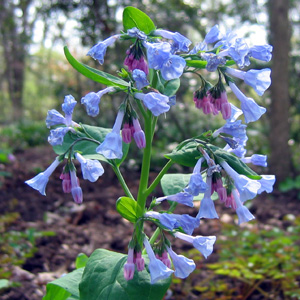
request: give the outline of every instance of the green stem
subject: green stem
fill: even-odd
[[[137,218],[141,217],[144,213],[145,205],[146,205],[147,193],[146,194],[148,184],[150,168],[151,157],[152,145],[153,136],[152,123],[152,115],[150,111],[148,111],[144,120],[144,126],[146,142],[146,146],[144,150],[142,164],[141,174],[137,200],[138,204],[137,209]]]
[[[133,199],[134,199],[134,198],[129,189],[120,171],[119,167],[118,167],[114,165],[112,165],[112,167],[122,187],[126,195],[127,196]]]
[[[160,172],[149,187],[146,192],[147,194],[147,196],[154,190],[159,183],[161,179],[166,173],[173,164],[174,162],[171,160],[170,159]]]

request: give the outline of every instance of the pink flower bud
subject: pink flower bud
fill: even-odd
[[[131,143],[132,135],[132,125],[131,127],[128,123],[124,123],[122,131],[122,138],[123,142],[128,144]]]
[[[137,252],[139,253],[136,253],[135,263],[138,271],[143,271],[145,267],[145,262],[143,257],[142,256],[141,252]]]

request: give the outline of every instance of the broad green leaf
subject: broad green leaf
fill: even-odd
[[[137,218],[136,219],[137,203],[134,199],[127,197],[121,197],[117,200],[116,204],[116,208],[118,212],[119,212],[121,216],[133,223],[135,223]]]
[[[235,155],[220,148],[212,145],[210,145],[210,147],[213,151],[216,159],[216,163],[220,163],[223,159],[224,160],[238,173],[246,176],[252,179],[258,180],[262,178],[261,176],[260,176],[250,168],[237,157]]]
[[[46,294],[43,298],[43,300],[60,300],[73,299],[78,300],[80,299],[79,294],[79,284],[81,280],[84,269],[85,268],[80,268],[47,284],[46,289]]]
[[[129,6],[124,9],[123,14],[123,23],[124,31],[127,32],[127,30],[135,27],[142,31],[146,34],[150,34],[152,31],[156,29],[156,28],[152,20],[145,13],[134,7]]]
[[[181,174],[175,173],[177,174],[167,174],[162,177],[161,182],[162,189],[165,196],[174,194],[179,193],[182,189],[186,187],[189,182],[191,174]]]
[[[175,95],[180,86],[180,80],[181,79],[177,78],[166,82],[164,86],[164,90],[163,94],[167,96],[171,96]]]
[[[205,69],[207,64],[207,61],[199,60],[186,60],[186,65],[192,67],[200,69]]]
[[[184,166],[190,167],[194,167],[197,162],[196,156],[198,158],[202,155],[198,149],[197,148],[198,144],[195,142],[189,142],[181,148],[179,150],[175,149],[170,153],[165,155],[166,158],[170,159],[174,162]]]
[[[53,148],[56,154],[60,155],[66,152],[70,147],[77,139],[84,138],[91,138],[101,143],[104,139],[107,133],[111,132],[111,129],[81,124],[83,131],[79,131],[75,134],[69,131],[65,136],[63,144],[59,146],[54,146]],[[106,158],[96,152],[96,149],[99,145],[99,143],[87,140],[80,140],[73,146],[73,150],[82,152],[83,156],[88,159],[95,159],[106,162],[110,163]],[[123,157],[121,160],[117,159],[115,160],[118,167],[126,157],[128,153],[129,149],[129,144],[123,143],[122,149],[123,151]]]
[[[159,281],[156,284],[150,285],[150,275],[147,270],[148,261],[148,257],[144,256],[146,265],[144,270],[140,272],[135,271],[134,277],[132,280],[126,281],[123,274],[123,267],[127,260],[127,255],[117,253],[103,249],[96,249],[89,259],[83,274],[82,280],[79,286],[80,292],[80,300],[98,300],[102,299],[109,300],[158,300],[162,299],[170,285],[171,281],[171,277],[167,279]]]
[[[107,86],[114,86],[122,88],[127,88],[129,85],[129,83],[119,78],[102,71],[93,68],[79,62],[71,55],[67,47],[65,45],[64,50],[64,52],[67,59],[70,64],[79,72],[88,78],[93,80],[94,81],[101,83]]]
[[[83,253],[81,253],[77,255],[75,263],[76,269],[78,269],[84,267],[85,267],[86,264],[88,260],[88,256],[85,254]]]

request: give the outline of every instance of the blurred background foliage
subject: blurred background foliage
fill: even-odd
[[[42,1],[38,0],[16,0],[10,1],[0,0],[0,89],[0,132],[1,136],[0,149],[4,151],[16,151],[47,142],[47,130],[44,121],[48,109],[56,108],[58,111],[65,95],[71,94],[79,101],[88,91],[99,91],[102,87],[79,74],[68,65],[62,51],[63,45],[68,45],[71,52],[79,61],[115,74],[123,65],[126,49],[130,46],[120,42],[113,48],[108,49],[103,67],[85,55],[89,48],[98,42],[122,30],[122,9],[130,4],[146,12],[157,26],[186,35],[195,43],[201,41],[207,31],[214,25],[218,23],[223,33],[230,29],[249,38],[249,44],[255,44],[257,40],[275,45],[273,65],[256,63],[253,68],[273,67],[273,87],[262,97],[257,97],[253,91],[239,82],[243,90],[260,104],[268,108],[268,112],[260,121],[250,125],[249,132],[248,154],[257,153],[270,155],[268,173],[275,173],[279,183],[294,179],[299,171],[300,151],[300,94],[298,86],[300,71],[299,42],[299,0],[224,0],[145,0],[141,1],[61,0]],[[199,87],[200,81],[188,74],[182,78],[182,84],[177,96],[177,104],[165,118],[160,118],[158,124],[156,152],[160,154],[167,144],[174,145],[180,140],[196,135],[208,129],[215,128],[222,124],[222,120],[205,116],[194,108],[191,94]],[[89,118],[81,107],[76,107],[75,120],[93,125],[112,126],[120,101],[120,96],[105,96],[101,103],[101,112],[98,118]],[[238,105],[237,100],[230,95],[231,101]]]

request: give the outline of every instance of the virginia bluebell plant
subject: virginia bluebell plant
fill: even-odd
[[[83,179],[95,182],[102,175],[107,165],[111,166],[122,185],[125,195],[116,201],[117,211],[133,225],[133,233],[128,248],[128,256],[101,249],[96,250],[88,260],[85,266],[47,286],[47,294],[44,299],[53,299],[53,284],[66,292],[56,300],[71,296],[75,299],[143,299],[143,295],[147,295],[147,299],[161,299],[170,285],[170,276],[185,278],[197,267],[193,260],[172,251],[172,241],[177,238],[191,244],[206,258],[213,252],[216,236],[193,236],[193,232],[199,225],[202,218],[220,218],[211,195],[216,194],[219,201],[236,212],[239,225],[255,218],[244,203],[262,192],[271,192],[276,178],[272,175],[258,175],[245,164],[252,164],[267,167],[266,155],[256,154],[246,157],[247,124],[258,120],[266,111],[238,88],[236,78],[241,79],[261,96],[271,84],[270,69],[253,70],[248,68],[252,59],[270,62],[272,45],[248,45],[245,40],[232,32],[221,33],[217,25],[210,29],[203,40],[193,47],[191,40],[179,33],[157,28],[146,14],[133,7],[126,7],[123,14],[124,31],[99,42],[88,51],[87,55],[103,64],[112,44],[127,43],[128,49],[124,55],[124,67],[119,73],[119,77],[80,64],[65,47],[66,57],[74,68],[89,78],[106,85],[104,89],[85,94],[80,101],[89,116],[96,117],[101,113],[101,101],[105,101],[106,95],[120,93],[124,99],[121,103],[112,129],[90,126],[71,120],[77,102],[70,94],[65,97],[62,107],[65,116],[53,109],[48,112],[46,124],[51,129],[48,140],[58,155],[50,167],[25,183],[45,195],[46,186],[50,176],[59,164],[63,165],[61,176],[63,193],[71,193],[75,203],[81,204],[84,198],[73,160],[80,162]],[[194,93],[193,100],[200,114],[222,115],[224,126],[180,142],[171,153],[165,154],[166,164],[154,180],[149,182],[152,143],[157,119],[170,111],[176,103],[176,93],[180,85],[180,78],[187,72],[192,73],[199,81],[199,87]],[[132,139],[143,154],[138,194],[134,196],[128,187],[119,167],[127,156]],[[166,174],[175,163],[194,168],[187,181],[177,181],[183,174]],[[192,207],[199,196],[201,201],[199,210],[194,215],[173,213],[177,205]],[[240,109],[228,101],[227,92],[230,88],[240,102]],[[157,229],[151,237],[144,232],[145,222],[151,222]],[[160,182],[165,193],[159,197],[150,197]],[[216,82],[210,82],[203,77],[208,72],[216,72]],[[161,202],[169,203],[169,209],[162,209]],[[105,163],[104,169],[100,161]]]

